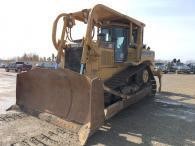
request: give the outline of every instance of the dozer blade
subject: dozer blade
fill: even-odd
[[[96,78],[94,79],[90,79],[83,75],[81,75],[68,69],[59,69],[55,70],[43,69],[34,69],[27,72],[21,73],[17,75],[16,96],[16,105],[23,111],[31,115],[36,116],[45,121],[70,131],[76,134],[71,134],[71,136],[78,136],[74,139],[78,139],[80,145],[84,145],[87,139],[95,130],[101,126],[105,118],[104,111],[104,102],[102,81]]]

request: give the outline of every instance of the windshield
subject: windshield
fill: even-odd
[[[115,58],[115,62],[122,62],[126,60],[127,56],[127,50],[129,42],[129,30],[128,28],[118,27],[111,28],[107,27],[108,28],[101,28],[101,30],[99,36],[101,36],[101,41],[106,42],[112,42],[113,46],[110,48],[114,49]]]

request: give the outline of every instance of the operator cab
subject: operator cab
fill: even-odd
[[[101,47],[106,48],[114,49],[114,59],[115,63],[119,63],[123,62],[127,60],[128,46],[129,42],[129,38],[128,33],[129,35],[129,30],[128,28],[120,27],[102,27],[98,36],[100,41]]]
[[[109,21],[109,24],[103,25],[99,29],[98,35],[98,39],[100,43],[100,47],[104,49],[112,49],[114,52],[114,63],[122,63],[128,61],[128,49],[132,49],[133,53],[134,51],[135,53],[138,46],[138,35],[142,35],[144,34],[139,34],[139,29],[141,29],[140,27],[133,23],[128,24],[123,22],[115,22]],[[142,42],[143,44],[143,39]]]

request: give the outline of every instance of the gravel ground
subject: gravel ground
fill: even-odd
[[[187,145],[195,145],[195,75],[169,74],[163,75],[163,85],[162,92],[157,94],[155,98],[147,98],[136,104],[124,110],[120,113],[106,122],[94,135],[89,138],[87,145],[105,145],[112,146],[147,145]],[[0,113],[5,113],[5,109],[11,105],[15,103],[15,91],[16,73],[7,73],[3,70],[0,70]]]

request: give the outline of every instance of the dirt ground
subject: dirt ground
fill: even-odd
[[[87,145],[100,145],[98,146],[106,145],[111,146],[147,145],[174,145],[178,146],[183,145],[195,145],[195,75],[181,74],[167,74],[163,76],[163,85],[162,92],[157,94],[154,99],[150,98],[146,98],[140,102],[124,110],[120,113],[106,122],[94,135],[89,138]],[[11,105],[15,103],[15,91],[16,73],[7,73],[3,70],[0,70],[0,113],[5,113],[5,109],[6,109]]]
[[[15,99],[16,93],[15,94],[16,88],[16,73],[12,72],[7,72],[9,73],[5,72],[5,70],[4,69],[0,69],[0,113],[5,113],[5,110],[10,107],[10,105],[14,104],[15,103]]]

